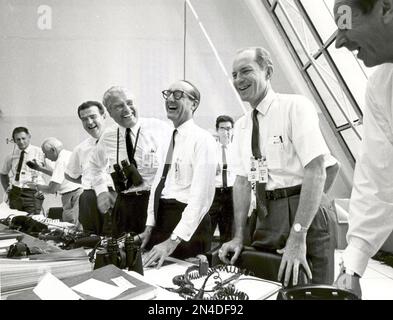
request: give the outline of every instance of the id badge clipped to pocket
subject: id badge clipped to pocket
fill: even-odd
[[[154,154],[152,151],[150,152],[143,153],[142,162],[142,167],[145,168],[153,168],[154,160]]]

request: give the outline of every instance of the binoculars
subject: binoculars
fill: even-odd
[[[132,186],[138,186],[142,184],[143,180],[136,167],[134,163],[130,163],[126,160],[121,160],[121,166],[117,163],[113,165],[115,171],[111,173],[112,180],[113,180],[116,192],[119,193],[128,189]]]
[[[143,269],[141,252],[140,247],[135,244],[133,236],[129,233],[124,240],[124,247],[120,248],[117,239],[113,238],[108,239],[106,248],[96,252],[96,256],[95,260],[94,269],[100,268],[109,264],[112,264],[121,269],[126,269],[137,272],[143,275]]]

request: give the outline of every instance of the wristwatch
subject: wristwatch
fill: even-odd
[[[182,240],[181,238],[176,235],[177,234],[172,233],[170,237],[170,240],[174,241],[179,244]]]
[[[309,230],[307,228],[303,227],[302,227],[300,223],[295,223],[293,226],[293,230],[297,233],[305,233]]]

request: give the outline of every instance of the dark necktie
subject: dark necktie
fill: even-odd
[[[16,175],[15,177],[15,181],[19,181],[20,179],[20,174],[24,158],[25,151],[23,151],[25,150],[21,151],[18,164],[17,167]]]
[[[168,149],[165,163],[162,175],[160,181],[157,186],[154,195],[154,215],[156,220],[157,220],[157,216],[159,204],[159,202],[161,195],[163,188],[164,190],[165,183],[169,170],[171,166],[173,154],[175,143],[175,134],[177,133],[177,129],[176,128],[173,132],[171,141]]]
[[[258,216],[262,219],[267,216],[268,212],[266,206],[267,202],[266,201],[266,193],[265,189],[266,185],[265,183],[259,183],[257,180],[256,185],[256,194],[257,210]],[[252,147],[252,153],[255,159],[261,159],[262,157],[259,144],[259,123],[257,118],[258,110],[254,109],[252,116],[253,125],[252,132],[252,139],[251,143]]]
[[[226,145],[222,145],[222,161],[223,165],[222,174],[222,181],[224,189],[226,186],[227,188],[227,164],[226,155],[225,148],[226,150]]]
[[[126,130],[126,145],[127,153],[129,161],[130,164],[134,164],[136,168],[137,167],[136,160],[135,162],[134,155],[134,148],[132,143],[131,134],[131,130],[132,129],[128,128]]]

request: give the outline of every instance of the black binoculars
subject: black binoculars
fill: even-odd
[[[130,163],[126,160],[121,160],[121,166],[117,163],[113,165],[115,171],[111,173],[112,180],[113,180],[116,192],[120,192],[124,191],[128,189],[132,186],[138,186],[142,184],[143,180],[136,167],[134,163]]]
[[[112,264],[121,269],[126,269],[137,272],[143,275],[143,269],[141,251],[140,247],[134,243],[134,237],[130,234],[125,237],[124,243],[124,247],[122,248],[119,247],[117,239],[113,238],[108,239],[106,248],[96,252],[96,256],[95,260],[94,269],[100,268],[109,264]]]

